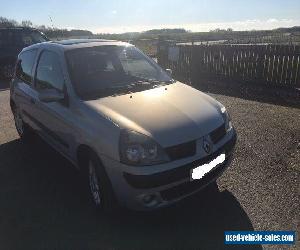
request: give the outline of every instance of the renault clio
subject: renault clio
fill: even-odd
[[[37,133],[55,149],[71,161],[82,173],[96,207],[105,210],[111,210],[118,204],[137,210],[150,210],[169,205],[195,193],[216,181],[230,163],[236,140],[236,134],[227,111],[223,105],[211,97],[192,87],[172,79],[170,70],[164,70],[134,46],[123,42],[104,40],[68,40],[36,44],[23,49],[18,58],[15,75],[11,83],[10,96],[10,104],[14,116],[16,128],[22,140],[29,141],[33,133]]]

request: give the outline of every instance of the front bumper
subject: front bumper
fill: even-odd
[[[197,154],[194,156],[164,164],[152,166],[138,167],[127,166],[118,162],[104,157],[103,162],[114,189],[115,194],[120,204],[135,210],[149,210],[169,205],[199,191],[217,179],[225,170],[230,164],[237,137],[233,128],[218,144],[214,146],[213,152],[209,155],[203,156],[203,152],[199,149]],[[224,162],[213,169],[199,180],[190,181],[190,170],[209,162],[225,151],[226,158]],[[154,201],[146,203],[144,198],[154,197]]]

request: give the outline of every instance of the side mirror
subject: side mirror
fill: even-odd
[[[169,76],[172,76],[172,70],[171,69],[167,69],[165,70]]]
[[[46,90],[42,90],[39,94],[39,99],[43,102],[55,102],[62,101],[64,98],[65,97],[63,93],[55,89],[44,89]]]

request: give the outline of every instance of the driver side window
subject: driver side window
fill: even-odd
[[[154,77],[158,77],[159,72],[153,67],[150,64],[141,54],[134,50],[129,48],[130,49],[123,50],[123,52],[119,54],[119,58],[124,71],[128,74],[133,76],[145,78],[150,79]]]
[[[53,89],[55,89],[61,91],[63,90],[64,80],[64,79],[58,55],[53,52],[49,51],[43,51],[38,64],[36,76],[36,86],[38,90]]]

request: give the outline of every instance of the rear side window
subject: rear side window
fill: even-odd
[[[31,51],[26,51],[20,54],[18,61],[18,65],[16,74],[17,78],[18,78],[26,83],[31,84],[33,78],[32,71],[36,56],[37,51],[35,50],[29,50]]]
[[[58,55],[56,53],[48,51],[44,51],[41,56],[38,64],[36,76],[36,85],[37,89],[41,90],[44,89],[56,89],[62,91],[63,89],[64,79]]]
[[[44,42],[48,40],[43,34],[37,31],[33,30],[11,30],[7,29],[9,30],[0,30],[0,47],[23,47],[38,43]]]

